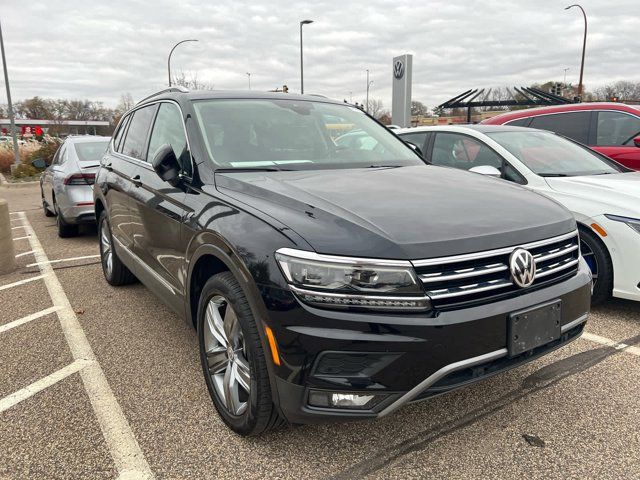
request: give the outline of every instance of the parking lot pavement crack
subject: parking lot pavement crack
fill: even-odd
[[[56,312],[65,337],[74,359],[91,362],[79,372],[84,386],[117,470],[125,478],[153,478],[153,474],[128,423],[120,406],[111,389],[86,337],[74,311],[52,267],[46,254],[24,212],[18,212],[18,216],[22,218],[37,263],[54,306],[61,308]]]
[[[582,372],[600,363],[610,357],[624,352],[624,348],[618,348],[611,346],[605,346],[599,348],[575,354],[546,366],[538,370],[524,379],[520,388],[514,389],[488,404],[483,405],[462,416],[421,432],[393,446],[387,446],[348,468],[334,475],[332,479],[342,479],[361,478],[375,473],[407,455],[424,449],[433,442],[445,436],[474,424],[498,412],[523,398],[553,386],[569,377]],[[628,346],[640,344],[640,334],[621,342]]]

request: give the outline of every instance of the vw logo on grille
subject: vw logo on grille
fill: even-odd
[[[394,76],[396,79],[400,79],[403,77],[404,71],[404,65],[402,61],[398,60],[394,63]]]
[[[534,282],[536,274],[536,265],[532,254],[528,251],[519,247],[513,251],[509,259],[509,263],[512,281],[518,286],[522,288],[528,287]]]

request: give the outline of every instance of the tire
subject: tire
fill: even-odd
[[[120,286],[130,284],[136,281],[134,274],[122,263],[113,247],[113,239],[106,211],[102,211],[98,223],[98,230],[101,264],[105,278],[110,285],[115,286]]]
[[[235,432],[244,436],[257,435],[284,424],[284,420],[280,416],[273,403],[266,358],[260,339],[257,326],[244,292],[231,272],[223,272],[212,277],[205,283],[199,300],[197,326],[201,362],[208,390],[215,407],[223,421]],[[215,328],[215,317],[213,309],[218,313],[219,329]],[[249,385],[248,392],[244,385]]]
[[[597,306],[611,297],[613,286],[613,268],[610,256],[605,246],[599,238],[589,230],[582,228],[580,230],[580,243],[582,256],[591,270],[594,277],[593,290],[591,302],[593,306]]]
[[[73,237],[78,235],[78,226],[66,223],[62,215],[58,210],[57,204],[54,196],[54,209],[56,213],[56,222],[58,234],[59,238],[66,238]]]

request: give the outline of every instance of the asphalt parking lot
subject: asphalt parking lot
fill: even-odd
[[[0,189],[0,196],[9,200],[18,269],[0,279],[0,478],[124,478],[568,478],[627,479],[640,478],[640,304],[616,299],[593,311],[583,338],[540,360],[464,389],[406,407],[392,416],[374,422],[288,427],[258,438],[245,439],[232,434],[217,417],[203,382],[195,333],[140,284],[119,288],[110,287],[102,277],[95,230],[85,229],[78,238],[58,239],[53,218],[46,218],[40,208],[38,187]]]

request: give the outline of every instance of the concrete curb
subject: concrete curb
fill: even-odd
[[[0,185],[1,187],[12,188],[23,188],[30,187],[35,185],[39,185],[40,181],[17,182],[8,182],[4,176],[4,175],[0,173]]]
[[[4,274],[9,273],[15,270],[15,262],[14,249],[8,204],[6,200],[0,198],[0,274]]]

